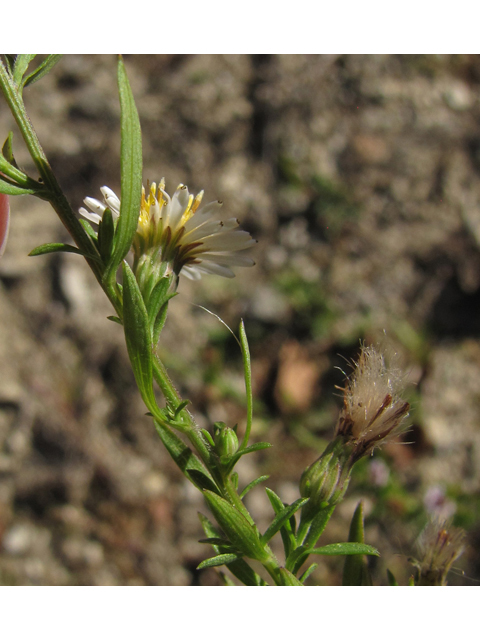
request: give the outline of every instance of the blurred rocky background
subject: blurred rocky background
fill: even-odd
[[[159,350],[182,395],[190,399],[200,427],[221,420],[244,428],[245,406],[240,354],[233,338],[217,320],[195,305],[205,306],[235,329],[243,316],[251,344],[256,405],[253,438],[272,441],[274,448],[244,458],[238,469],[242,485],[261,474],[269,474],[268,484],[287,502],[297,498],[301,471],[319,455],[330,438],[341,403],[339,390],[362,341],[389,345],[408,374],[407,398],[412,404],[411,429],[402,440],[359,464],[347,496],[324,533],[325,542],[346,540],[350,516],[359,500],[365,500],[366,540],[383,554],[371,564],[375,583],[385,585],[387,565],[404,584],[412,572],[413,543],[430,513],[449,517],[468,531],[468,547],[449,583],[470,585],[480,578],[480,62],[478,56],[126,55],[126,64],[143,128],[144,181],[165,178],[170,192],[182,181],[194,192],[205,189],[206,202],[218,198],[257,240],[254,269],[238,269],[234,281],[207,275],[200,283],[180,282],[181,295],[173,300]],[[134,384],[120,327],[106,320],[112,311],[84,261],[73,254],[28,258],[29,250],[44,242],[69,240],[65,230],[45,203],[27,197],[11,199],[12,217],[9,243],[0,264],[0,583],[19,585],[220,585],[216,571],[194,569],[211,551],[197,542],[203,535],[196,513],[208,510],[171,461],[157,437]],[[115,56],[65,56],[48,77],[26,89],[25,98],[33,124],[74,210],[106,184],[119,193],[119,114]],[[16,158],[24,168],[32,167],[3,99],[0,103],[0,132],[4,139],[13,128]],[[274,517],[261,485],[246,500],[261,529]],[[323,561],[310,580],[311,584],[340,584],[342,559]]]

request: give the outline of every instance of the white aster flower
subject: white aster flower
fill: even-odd
[[[171,271],[179,275],[181,270],[189,279],[198,279],[204,274],[214,274],[232,278],[235,274],[230,267],[243,266],[254,266],[254,261],[242,252],[256,243],[247,232],[239,229],[238,219],[233,218],[223,219],[219,215],[222,203],[218,201],[212,202],[200,207],[203,196],[203,190],[195,197],[190,194],[187,187],[180,183],[172,198],[166,193],[164,178],[158,186],[154,183],[147,187],[148,195],[142,187],[142,197],[137,230],[132,247],[135,257],[134,272],[140,262],[146,258],[152,262],[156,261],[169,264]],[[120,211],[120,200],[112,190],[105,186],[100,189],[104,199],[103,203],[93,198],[88,197],[83,201],[90,210],[83,208],[79,209],[80,214],[91,222],[99,224],[107,207],[111,210],[114,221],[118,219]]]

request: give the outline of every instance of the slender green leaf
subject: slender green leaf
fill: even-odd
[[[78,220],[82,226],[93,242],[96,244],[98,239],[97,234],[93,229],[89,221],[86,220],[82,218]]]
[[[138,387],[146,405],[153,415],[158,415],[159,411],[153,390],[153,382],[152,345],[147,312],[141,293],[134,275],[128,264],[124,261],[123,266],[123,310],[124,330],[128,353]]]
[[[240,450],[230,458],[230,463],[233,467],[236,463],[243,455],[251,453],[268,448],[272,446],[270,443],[264,442],[260,442]]]
[[[244,584],[248,586],[264,586],[268,584],[242,559],[237,559],[236,561],[229,564],[228,568],[231,573]],[[221,532],[211,523],[207,517],[199,513],[199,518],[206,535],[213,537],[219,537]],[[216,553],[221,553],[221,547],[214,545],[212,545]]]
[[[286,521],[280,531],[285,552],[285,557],[288,558],[292,550],[296,547],[296,542],[293,530],[290,521]],[[278,515],[284,510],[285,506],[281,499],[273,490],[266,488],[266,492],[275,513]]]
[[[237,491],[238,493],[238,483],[239,479],[238,474],[239,473],[235,472],[231,474],[230,479],[233,486],[236,492]]]
[[[146,302],[149,317],[150,325],[154,325],[153,324],[162,306],[165,302],[172,280],[172,277],[162,277],[156,284]]]
[[[265,490],[269,499],[270,502],[276,514],[280,513],[284,508],[285,506],[282,500],[281,499],[274,491],[267,487]]]
[[[313,564],[309,566],[299,579],[300,579],[300,582],[305,583],[305,582],[308,578],[318,566],[318,564],[317,563],[313,563]]]
[[[318,513],[313,520],[308,533],[304,542],[304,546],[310,548],[315,545],[322,534],[331,517],[335,508],[335,506],[328,505]]]
[[[202,471],[195,469],[189,469],[188,474],[191,480],[202,490],[206,489],[218,493],[218,490],[216,486],[205,473],[202,469]]]
[[[222,565],[226,565],[233,562],[238,559],[238,556],[234,554],[220,554],[220,555],[207,559],[203,561],[199,564],[197,568],[198,570],[207,568],[220,566]]]
[[[280,574],[282,582],[282,586],[304,586],[290,571],[284,568],[280,568]]]
[[[211,537],[207,538],[201,539],[198,542],[202,544],[210,544],[213,546],[219,546],[226,547],[231,546],[228,541],[227,539],[219,537]]]
[[[86,255],[80,250],[76,247],[62,243],[46,243],[48,244],[41,245],[32,250],[28,255],[31,256],[36,256],[43,255],[51,253],[62,252],[71,253],[83,256],[93,260],[99,260],[98,256],[92,254]]]
[[[11,54],[4,54],[5,62],[6,60],[6,65],[10,75],[12,75],[15,64],[15,60],[16,56]]]
[[[313,548],[323,532],[336,506],[327,506],[327,507],[323,509],[316,515],[311,524],[307,535],[303,544],[296,549],[289,555],[286,566],[295,574],[297,573],[302,565],[307,559],[311,549]],[[298,534],[300,537],[297,542],[300,542],[302,528],[300,523]]]
[[[244,366],[244,375],[246,391],[247,409],[247,415],[245,435],[240,450],[244,449],[247,447],[252,425],[253,409],[252,380],[250,354],[243,318],[240,323],[239,332],[241,348]]]
[[[262,543],[267,543],[284,525],[286,522],[290,526],[289,520],[291,516],[307,502],[309,498],[300,498],[291,505],[283,508],[283,510],[278,513],[266,531],[261,537]]]
[[[25,188],[15,185],[0,177],[0,193],[13,196],[22,195],[31,195],[39,193],[37,189]]]
[[[154,419],[154,423],[158,434],[173,460],[184,474],[191,479],[194,484],[200,489],[208,488],[213,491],[218,491],[212,478],[201,462],[189,447],[167,426]]]
[[[201,429],[201,432],[205,438],[212,448],[216,447],[213,439],[210,433],[205,429]]]
[[[3,174],[3,179],[13,187],[28,190],[33,190],[33,193],[43,197],[44,187],[30,178],[22,171],[17,167],[14,158],[12,163],[2,154],[0,154],[0,174]],[[7,154],[10,152],[6,149]],[[19,195],[23,195],[21,192]]]
[[[51,54],[30,74],[26,77],[23,83],[25,87],[30,85],[37,81],[47,74],[58,62],[62,56],[61,54]]]
[[[333,555],[346,555],[350,556],[359,555],[365,555],[380,556],[378,550],[371,546],[366,544],[350,542],[345,542],[343,543],[335,543],[310,550],[310,554],[335,556]]]
[[[118,67],[118,82],[121,112],[121,201],[120,214],[117,225],[114,250],[105,275],[106,280],[109,281],[114,278],[117,269],[130,249],[137,228],[141,202],[142,180],[142,147],[140,123],[133,96],[122,59],[119,56]]]
[[[115,229],[113,218],[111,210],[108,207],[104,212],[98,230],[98,249],[101,256],[106,264],[110,258],[113,249]]]
[[[162,331],[166,321],[168,310],[168,305],[166,302],[161,309],[154,323],[153,330],[153,344],[157,345],[160,337],[161,331]],[[174,297],[178,293],[174,293],[169,297]]]
[[[243,490],[240,495],[240,498],[243,499],[247,494],[247,493],[260,483],[267,480],[270,477],[267,475],[263,475],[249,483]]]
[[[20,54],[16,56],[14,68],[13,77],[14,82],[19,86],[22,82],[23,77],[30,63],[36,56],[36,54]]]
[[[18,169],[18,166],[15,160],[13,152],[13,133],[11,130],[8,135],[2,148],[2,154],[4,158],[9,164]]]
[[[119,317],[115,316],[108,316],[107,319],[120,325],[123,326],[123,323]]]
[[[248,521],[243,514],[224,499],[216,494],[209,491],[204,491],[205,498],[217,521],[220,525],[234,547],[242,554],[260,561],[268,561],[269,555],[261,542],[256,530]]]
[[[370,575],[368,569],[367,559],[361,555],[354,555],[351,557],[347,557],[345,561],[342,582],[343,586],[364,586],[372,584]],[[349,542],[353,543],[364,544],[363,502],[359,502],[352,518],[349,534]]]

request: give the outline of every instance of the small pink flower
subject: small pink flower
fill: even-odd
[[[7,195],[0,193],[0,257],[3,255],[8,237],[10,213],[9,206],[9,199]]]

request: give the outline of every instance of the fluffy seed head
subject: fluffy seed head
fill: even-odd
[[[410,407],[409,403],[401,399],[399,395],[403,385],[399,370],[386,366],[384,355],[376,347],[362,345],[360,357],[354,364],[354,371],[347,381],[344,391],[344,406],[339,417],[336,429],[336,435],[343,436],[348,443],[354,445],[353,462],[372,451],[376,447],[392,439],[406,428],[405,421]]]
[[[432,585],[441,586],[446,585],[447,574],[453,564],[461,555],[465,548],[465,532],[461,529],[452,527],[449,521],[435,519],[430,521],[420,535],[416,544],[419,559],[412,560],[418,570],[418,584],[423,586]]]

